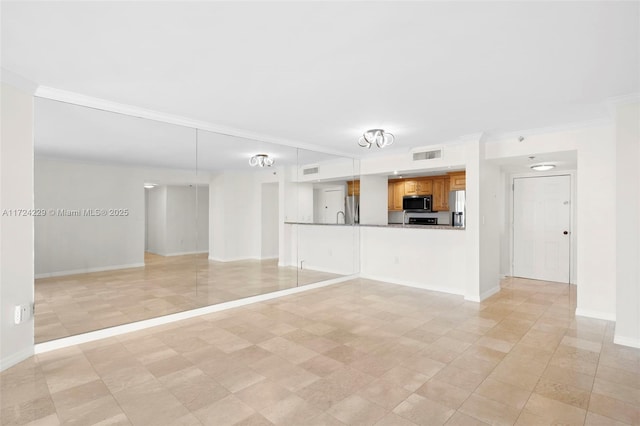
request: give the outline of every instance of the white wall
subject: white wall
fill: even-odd
[[[23,304],[30,305],[34,302],[33,273],[33,217],[29,215],[21,216],[7,216],[3,214],[0,217],[0,372],[5,369],[33,355],[34,333],[34,320],[30,319],[18,325],[14,325],[13,316],[14,306]],[[32,94],[24,90],[2,83],[1,90],[0,184],[0,213],[7,209],[33,209],[33,99]]]
[[[262,183],[261,200],[261,259],[277,258],[279,254],[279,186],[277,182],[275,183]]]
[[[615,195],[617,228],[616,233],[616,275],[617,281],[616,296],[616,325],[614,342],[640,348],[640,160],[640,103],[636,102],[618,105],[615,110],[616,138],[616,172],[617,186]]]
[[[288,258],[283,261],[287,266],[294,266],[299,268],[302,261],[302,268],[344,275],[356,274],[359,269],[359,236],[361,228],[356,226],[340,225],[287,224],[289,239],[288,243],[291,248]]]
[[[208,252],[209,223],[209,188],[205,185],[188,185],[162,185],[147,190],[150,200],[148,207],[148,220],[147,224],[149,243],[148,251],[165,256],[179,255]]]
[[[166,253],[165,243],[166,241],[166,217],[167,209],[166,205],[167,199],[167,186],[158,186],[151,189],[145,189],[147,200],[147,210],[146,214],[147,220],[146,224],[147,242],[147,252],[160,254]]]
[[[615,149],[614,132],[612,126],[601,125],[587,128],[530,135],[523,142],[518,142],[516,138],[487,141],[485,149],[485,158],[489,160],[546,153],[577,151],[576,194],[576,223],[574,229],[576,233],[576,273],[578,289],[576,314],[586,316],[614,320],[616,315],[616,248],[615,237],[616,224],[606,212],[615,208]],[[510,226],[506,217],[503,226]],[[472,214],[468,211],[467,217],[471,220]]]
[[[262,184],[278,182],[280,169],[264,169],[242,172],[227,172],[219,174],[212,179],[209,186],[209,259],[219,261],[231,261],[247,259],[260,259],[262,248],[261,240],[262,232]],[[313,197],[313,191],[310,187],[310,196]]]
[[[479,298],[482,300],[500,291],[500,243],[505,221],[504,210],[504,204],[505,194],[503,190],[505,179],[498,166],[483,159],[480,164],[480,182],[479,255],[480,274],[479,279]],[[482,156],[484,159],[484,144],[482,144]]]
[[[467,256],[465,248],[465,236],[467,231],[461,230],[372,227],[361,226],[360,228],[361,277],[427,289],[462,295],[466,294]]]
[[[67,209],[71,210],[94,209],[108,210],[115,209],[128,209],[128,214],[117,216],[64,216],[48,214],[35,219],[35,277],[43,277],[140,266],[144,266],[144,238],[145,220],[143,179],[130,168],[125,167],[84,163],[72,161],[36,158],[34,169],[36,208],[50,210]]]
[[[362,175],[360,179],[360,224],[371,224],[386,225],[388,222],[388,179],[386,176]]]

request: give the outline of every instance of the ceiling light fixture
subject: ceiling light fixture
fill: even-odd
[[[358,141],[358,145],[362,147],[369,148],[375,143],[379,148],[383,148],[390,145],[394,143],[395,138],[393,134],[386,132],[382,129],[372,129],[367,131],[360,137]]]
[[[252,156],[249,161],[250,166],[254,167],[258,166],[259,167],[271,167],[274,163],[275,162],[273,158],[271,158],[266,154],[257,154],[253,156]]]
[[[556,165],[555,164],[545,163],[543,164],[539,164],[531,165],[530,168],[536,171],[547,171],[552,169],[556,167]]]
[[[158,185],[157,184],[151,183],[144,183],[144,188],[149,189],[151,189]]]

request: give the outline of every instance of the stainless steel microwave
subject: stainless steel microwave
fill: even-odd
[[[417,210],[425,212],[432,212],[432,195],[419,196],[418,195],[414,196],[403,196],[403,210]]]

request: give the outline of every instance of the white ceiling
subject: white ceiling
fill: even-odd
[[[261,134],[265,140],[282,139],[334,149],[357,156],[364,154],[356,144],[359,133],[369,128],[382,127],[397,135],[396,144],[385,150],[395,152],[433,143],[442,143],[470,133],[515,131],[606,118],[605,99],[640,92],[639,2],[152,2],[2,2],[2,67],[39,84],[117,102]]]

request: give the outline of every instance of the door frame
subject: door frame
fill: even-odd
[[[515,179],[520,178],[550,177],[557,176],[570,176],[570,194],[571,198],[570,211],[570,245],[569,264],[570,262],[569,281],[570,284],[577,284],[577,234],[577,174],[576,170],[568,170],[566,171],[532,172],[524,173],[514,173],[509,175],[508,182],[506,205],[508,209],[507,215],[509,222],[507,228],[509,234],[507,239],[509,246],[509,275],[513,277],[514,269],[514,189]]]

